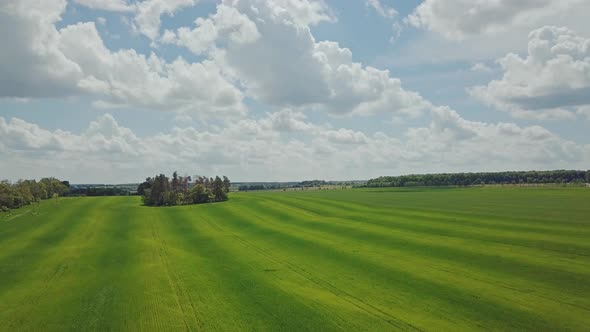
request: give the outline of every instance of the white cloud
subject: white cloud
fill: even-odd
[[[87,7],[94,9],[110,11],[123,12],[129,12],[134,10],[133,6],[129,4],[126,0],[74,0],[74,2]]]
[[[394,43],[401,35],[403,29],[401,24],[398,22],[394,22],[392,25],[392,35],[389,40],[390,43]]]
[[[200,54],[214,47],[217,40],[221,38],[227,39],[230,43],[240,44],[251,43],[257,40],[260,36],[256,26],[247,16],[242,14],[237,9],[221,4],[217,8],[217,12],[207,19],[199,18],[195,21],[197,27],[192,30],[185,27],[178,29],[178,43],[187,47],[195,54]]]
[[[590,105],[590,39],[583,38],[567,28],[562,28],[547,26],[531,32],[529,36],[528,53],[525,58],[515,54],[509,54],[497,61],[503,70],[503,78],[492,81],[485,86],[479,86],[470,90],[472,94],[487,103],[500,109],[508,111],[517,117],[545,119],[560,118],[574,118],[576,110]]]
[[[59,20],[66,7],[66,0],[50,0],[38,2],[34,6],[30,1],[14,0],[0,2],[0,38],[5,46],[0,53],[0,97],[40,97],[61,96],[73,93],[76,89],[76,83],[80,76],[80,68],[59,50],[58,45],[60,36],[54,25]]]
[[[494,124],[470,121],[461,118],[456,112],[446,108],[438,108],[433,111],[433,118],[431,124],[428,128],[410,128],[407,134],[409,146],[422,158],[426,157],[434,167],[442,167],[446,170],[468,169],[473,170],[484,170],[558,168],[584,168],[584,162],[590,160],[590,145],[581,145],[560,137],[539,126],[521,127],[512,123],[500,123]]]
[[[133,50],[109,51],[103,44],[93,23],[77,23],[61,30],[61,50],[81,67],[84,76],[77,85],[83,90],[98,96],[104,96],[109,103],[165,110],[174,110],[189,111],[213,114],[243,114],[246,108],[242,104],[242,93],[224,78],[219,67],[212,61],[204,61],[200,63],[188,63],[180,57],[169,64],[153,54],[148,57],[138,54]]]
[[[391,6],[383,5],[380,0],[366,0],[366,6],[367,6],[373,9],[381,16],[385,18],[392,18],[396,16],[397,15],[397,11],[392,7]]]
[[[455,65],[459,62],[470,63],[489,62],[510,52],[521,54],[525,51],[528,32],[543,26],[565,26],[584,35],[590,35],[590,27],[587,16],[590,11],[590,1],[582,0],[566,0],[562,1],[542,0],[531,0],[517,1],[505,0],[483,1],[457,0],[425,0],[416,8],[412,14],[404,18],[404,32],[414,26],[424,31],[405,40],[402,48],[398,47],[388,54],[379,54],[377,64],[384,66],[392,66]]]
[[[480,62],[478,62],[472,66],[470,70],[472,71],[488,73],[492,72],[493,70],[491,67],[484,63]]]
[[[364,133],[357,131],[351,129],[341,128],[336,130],[327,130],[321,132],[321,136],[327,139],[331,142],[339,144],[366,144],[370,141]]]
[[[323,109],[335,114],[369,114],[384,112],[416,114],[431,105],[416,93],[404,90],[399,80],[391,77],[388,71],[365,66],[352,60],[352,54],[349,49],[340,47],[338,43],[328,41],[316,42],[308,25],[310,19],[305,20],[287,9],[293,1],[273,2],[253,1],[233,1],[230,9],[228,0],[217,7],[217,12],[207,19],[199,19],[195,29],[182,28],[178,30],[179,42],[197,54],[207,53],[246,88],[247,94],[260,101],[281,107]]]
[[[387,112],[416,115],[431,105],[416,93],[404,90],[399,80],[391,77],[388,72],[353,62],[351,51],[333,42],[316,42],[307,25],[333,20],[328,8],[323,3],[303,0],[266,1],[226,1],[218,6],[218,11],[209,18],[197,20],[197,28],[190,30],[181,27],[177,33],[170,31],[164,33],[163,40],[170,42],[176,41],[188,47],[196,53],[206,52],[211,59],[196,63],[189,63],[181,58],[168,63],[154,54],[147,56],[130,49],[111,51],[105,47],[94,23],[90,22],[68,25],[58,31],[55,27],[65,9],[65,1],[49,0],[40,8],[27,1],[10,1],[2,5],[2,24],[6,24],[5,39],[14,41],[14,46],[0,55],[0,95],[4,97],[60,97],[86,95],[96,98],[94,104],[101,108],[116,107],[133,107],[194,112],[204,114],[244,114],[243,94],[226,76],[238,81],[253,98],[276,106],[326,110],[334,114],[369,114]],[[137,7],[158,8],[154,12],[170,13],[184,5],[189,5],[188,1],[168,2],[164,5],[155,0],[138,3]],[[8,26],[17,28],[17,34],[9,33]]]
[[[244,119],[227,124],[223,127],[196,128],[188,125],[141,138],[107,114],[100,116],[79,134],[59,130],[51,131],[19,119],[6,120],[0,116],[0,149],[12,158],[0,158],[0,166],[8,178],[56,176],[76,182],[102,181],[115,182],[138,181],[157,172],[178,170],[184,172],[203,174],[225,174],[236,180],[291,180],[311,178],[341,179],[362,178],[381,175],[425,172],[524,169],[584,168],[590,160],[590,145],[578,144],[560,137],[539,126],[523,127],[510,123],[492,124],[465,120],[449,108],[437,108],[432,111],[432,121],[428,127],[409,128],[403,136],[396,137],[379,132],[370,135],[348,128],[333,128],[328,124],[312,124],[302,113],[288,110],[267,114],[257,119]],[[296,138],[298,133],[305,133],[305,139]],[[103,169],[110,169],[107,175]],[[90,174],[98,174],[93,179]]]
[[[322,22],[335,22],[336,18],[331,12],[329,7],[325,4],[323,0],[276,0],[263,2],[261,1],[227,0],[223,2],[232,6],[242,7],[251,3],[251,11],[259,14],[258,10],[266,11],[270,10],[269,15],[276,19],[284,18],[288,17],[289,20],[298,25],[303,26],[316,25]]]
[[[137,30],[149,38],[153,41],[157,40],[160,35],[161,21],[161,16],[165,14],[172,16],[176,13],[175,12],[183,8],[193,6],[197,3],[197,0],[145,0],[136,4],[136,15],[134,19],[134,23]]]
[[[500,32],[513,29],[515,26],[535,24],[544,19],[569,10],[573,6],[585,2],[580,0],[564,0],[560,1],[546,0],[527,0],[517,1],[509,0],[487,1],[455,0],[426,0],[417,7],[413,13],[406,18],[406,22],[414,26],[428,29],[451,39],[462,39],[468,36]]]
[[[58,31],[54,27],[65,7],[65,2],[53,0],[44,2],[45,7],[38,8],[24,1],[4,3],[0,12],[0,27],[6,24],[12,28],[0,29],[0,36],[14,43],[0,54],[0,96],[21,98],[32,97],[61,97],[87,95],[96,98],[95,105],[102,107],[131,107],[190,112],[204,116],[215,115],[242,115],[246,112],[241,91],[225,78],[217,64],[208,60],[198,63],[190,63],[180,58],[168,63],[155,55],[145,56],[132,49],[123,49],[113,52],[106,48],[93,22],[80,23],[66,26]]]
[[[176,33],[173,31],[166,29],[162,35],[160,39],[160,43],[161,42],[164,44],[172,44],[176,42],[177,38]]]

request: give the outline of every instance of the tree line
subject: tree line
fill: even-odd
[[[492,184],[577,184],[590,183],[590,171],[568,170],[556,170],[552,171],[520,171],[498,172],[458,173],[422,174],[398,176],[383,176],[369,180],[366,185],[368,187],[398,187],[421,186],[462,186]]]
[[[5,180],[0,182],[0,210],[4,212],[34,203],[42,201],[40,200],[68,195],[70,185],[68,181],[63,181],[53,178],[44,178],[39,181],[33,180],[20,180],[14,183]]]
[[[294,182],[276,182],[258,183],[242,184],[238,186],[238,191],[245,191],[268,190],[272,190],[292,188],[318,187],[333,184],[332,182],[328,182],[324,180],[306,180],[308,181]]]
[[[149,177],[142,183],[138,186],[138,194],[142,196],[143,203],[148,206],[169,206],[195,204],[224,201],[228,199],[228,194],[231,182],[226,176],[211,178],[200,176],[193,178],[189,176],[178,176],[177,172],[174,172],[170,180],[164,173],[153,177]]]
[[[129,188],[123,187],[71,187],[68,195],[71,196],[126,196],[131,194]]]

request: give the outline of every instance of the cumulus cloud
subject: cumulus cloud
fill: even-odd
[[[161,21],[161,16],[165,14],[171,16],[175,14],[175,12],[183,8],[194,6],[197,2],[197,0],[145,0],[136,4],[136,14],[134,20],[134,25],[138,31],[148,37],[153,41],[157,40],[160,35]]]
[[[194,26],[161,31],[160,17],[197,3],[189,0],[148,0],[131,4],[136,14],[133,25],[154,42],[181,45],[206,60],[191,63],[181,57],[168,62],[154,53],[142,54],[132,49],[111,50],[106,47],[93,22],[59,25],[66,6],[66,0],[7,0],[0,3],[0,38],[10,45],[0,53],[0,96],[22,101],[27,98],[85,96],[99,109],[122,107],[177,111],[176,127],[141,137],[109,115],[101,115],[81,132],[50,130],[18,118],[0,120],[0,168],[11,178],[52,175],[77,181],[136,181],[155,172],[178,170],[203,174],[226,174],[237,180],[289,180],[313,177],[331,179],[364,178],[386,174],[425,172],[586,167],[590,159],[590,146],[567,140],[540,126],[522,126],[512,123],[488,123],[467,120],[447,107],[436,107],[417,93],[404,89],[400,81],[389,72],[355,62],[351,50],[333,41],[316,41],[311,26],[336,20],[322,1],[296,0],[223,0],[210,16],[197,19]],[[471,91],[475,96],[516,116],[590,116],[588,61],[588,40],[564,28],[546,27],[531,33],[528,56],[508,55],[498,61],[503,77]],[[368,115],[380,113],[393,117],[421,115],[430,116],[430,122],[404,131],[387,128],[375,133],[311,122],[308,117],[309,110],[321,110],[337,115]],[[246,118],[246,95],[276,111],[255,117]],[[217,126],[198,121],[201,115],[233,115]],[[466,36],[471,26],[459,24],[449,36]],[[473,29],[484,34],[495,29],[499,22]],[[497,6],[507,6],[517,11],[524,5],[498,1]],[[483,18],[493,17],[498,11],[488,8]],[[89,7],[100,2],[78,0]],[[129,4],[124,1],[108,1],[101,4]],[[474,66],[474,70],[488,70],[483,64]],[[420,21],[420,26],[434,27]]]
[[[325,17],[320,7],[314,8],[318,11],[315,15],[307,14],[302,17],[298,12],[289,10],[294,1],[271,2],[256,0],[226,1],[218,6],[216,12],[207,19],[198,19],[194,29],[178,28],[178,42],[197,54],[208,54],[245,87],[247,94],[258,100],[275,106],[326,110],[334,114],[371,114],[382,112],[417,114],[431,105],[419,95],[403,89],[399,79],[393,78],[387,70],[379,70],[353,61],[351,51],[335,42],[327,41],[317,42],[313,36],[308,25],[315,21],[307,17]]]
[[[529,36],[528,53],[524,58],[516,54],[511,53],[498,60],[503,72],[502,78],[491,82],[485,86],[478,86],[470,90],[473,95],[489,104],[510,112],[516,117],[546,119],[557,118],[575,118],[575,112],[585,113],[584,109],[590,105],[590,39],[585,38],[566,28],[560,27],[547,26],[531,32]]]
[[[105,96],[108,103],[130,105],[163,110],[169,109],[217,114],[224,113],[244,114],[245,108],[242,104],[242,93],[224,78],[219,67],[211,61],[204,61],[200,63],[189,63],[179,57],[169,64],[153,54],[147,57],[129,49],[112,52],[105,47],[93,23],[77,23],[61,30],[61,50],[82,68],[84,76],[78,83],[79,88],[99,96]]]
[[[583,145],[564,139],[540,126],[521,127],[513,123],[489,123],[464,120],[458,113],[445,107],[434,109],[430,126],[422,128],[410,128],[407,133],[408,147],[412,147],[422,161],[426,158],[434,165],[450,170],[467,168],[474,170],[529,169],[571,167],[579,167],[584,168],[584,161],[590,160],[590,145]]]
[[[139,139],[135,135],[130,129],[120,126],[111,114],[105,114],[90,123],[86,131],[81,134],[74,134],[66,131],[60,130],[51,131],[41,128],[37,125],[17,118],[12,118],[10,122],[6,122],[3,118],[0,118],[0,131],[5,145],[17,151],[26,150],[35,150],[52,153],[57,151],[100,152],[128,154],[133,156],[143,152]]]
[[[528,25],[537,23],[543,19],[568,10],[574,5],[583,4],[582,0],[565,0],[561,1],[545,0],[532,0],[514,1],[510,0],[488,1],[454,0],[425,0],[406,18],[406,22],[414,26],[423,28],[433,31],[450,39],[462,39],[469,36],[504,31],[508,30],[518,25]]]
[[[129,12],[133,13],[133,20],[129,22],[133,29],[149,38],[152,42],[152,46],[156,46],[158,40],[161,36],[161,17],[164,15],[172,16],[181,9],[193,6],[197,4],[198,0],[147,0],[132,2],[125,0],[72,0],[81,5],[94,9],[121,12]]]
[[[217,8],[217,12],[206,19],[199,18],[195,21],[196,27],[192,30],[186,27],[178,28],[178,44],[186,46],[195,54],[200,54],[211,49],[220,38],[226,39],[235,44],[242,44],[254,42],[260,37],[256,24],[250,20],[247,16],[241,13],[237,9],[228,6],[224,4],[220,4]],[[173,40],[174,38],[170,37],[164,39]]]
[[[134,10],[134,7],[125,0],[74,0],[74,2],[87,7],[94,9],[110,11],[123,12],[130,12]]]
[[[38,2],[34,7],[30,1],[12,0],[0,2],[0,38],[3,42],[4,46],[0,56],[0,97],[42,97],[61,96],[72,94],[76,89],[76,83],[81,74],[79,66],[64,55],[59,49],[60,34],[55,28],[54,24],[61,19],[61,15],[66,7],[66,0],[50,0]]]
[[[275,106],[326,110],[334,114],[371,114],[382,112],[416,115],[431,105],[415,92],[404,90],[399,79],[392,78],[388,72],[354,62],[350,50],[328,41],[316,42],[308,25],[334,20],[324,2],[301,0],[261,1],[227,0],[217,6],[217,11],[209,17],[197,19],[195,29],[181,28],[176,31],[166,31],[159,41],[183,45],[197,54],[206,54],[209,59],[198,63],[190,63],[180,58],[168,63],[154,54],[142,55],[131,49],[109,50],[104,44],[93,22],[80,22],[57,30],[55,26],[65,9],[65,1],[49,0],[41,7],[32,6],[31,0],[11,1],[2,5],[3,24],[18,27],[17,34],[7,33],[13,29],[2,29],[7,40],[14,40],[15,46],[0,55],[0,95],[7,97],[60,97],[86,95],[96,98],[94,105],[102,108],[127,106],[155,109],[199,112],[203,114],[244,114],[243,92],[231,82],[238,82],[252,98]],[[136,4],[139,13],[173,13],[176,9],[193,4],[193,1],[183,0],[162,3],[158,0],[147,0]],[[155,30],[159,36],[159,24],[154,24]]]
[[[192,112],[204,115],[241,115],[246,112],[242,92],[226,79],[218,65],[210,60],[191,64],[180,57],[171,62],[167,62],[152,53],[148,57],[131,49],[122,49],[114,52],[106,48],[97,30],[94,22],[78,23],[56,30],[55,25],[65,8],[65,1],[47,0],[42,8],[31,6],[26,1],[10,2],[1,6],[0,25],[12,26],[0,29],[0,36],[15,42],[0,54],[0,97],[59,97],[88,95],[98,99],[94,104],[103,107],[137,107],[153,109]]]
[[[336,18],[331,12],[330,8],[325,4],[323,0],[274,0],[265,2],[259,1],[255,1],[251,3],[251,7],[252,11],[257,13],[259,9],[266,11],[271,10],[266,13],[276,18],[286,17],[295,24],[302,26],[316,25],[322,22],[335,22]],[[248,5],[248,1],[238,0],[224,0],[224,3],[233,6],[242,7]]]
[[[465,120],[454,111],[444,107],[432,109],[430,126],[410,128],[400,138],[381,132],[370,134],[347,128],[334,128],[329,124],[313,124],[301,113],[289,109],[267,114],[259,118],[246,118],[218,127],[196,128],[192,126],[176,127],[169,131],[141,137],[117,122],[112,115],[105,114],[92,121],[84,131],[75,133],[59,130],[51,131],[20,119],[6,120],[0,116],[0,149],[12,158],[0,158],[0,167],[8,171],[4,175],[12,178],[53,175],[76,181],[105,181],[116,182],[137,181],[156,172],[171,171],[171,165],[182,172],[194,172],[200,174],[225,174],[235,179],[266,180],[289,180],[316,177],[330,179],[363,178],[387,174],[452,171],[559,168],[585,167],[590,160],[590,145],[578,144],[560,137],[539,126],[522,127],[511,123],[486,123]],[[100,178],[92,179],[88,178],[95,170]],[[297,133],[305,133],[305,138],[297,138]],[[109,175],[100,171],[109,168]]]

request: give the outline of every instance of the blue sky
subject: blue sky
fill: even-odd
[[[42,2],[9,0],[0,5],[0,37],[7,50],[0,55],[0,167],[3,177],[11,180],[55,176],[77,182],[136,182],[157,172],[179,171],[184,174],[225,174],[238,181],[325,179],[366,179],[374,176],[429,172],[484,171],[523,169],[588,168],[590,157],[590,93],[590,26],[584,16],[590,5],[581,0],[523,2],[503,1],[480,3],[463,0],[390,1],[238,0],[215,1],[197,0],[50,0]]]

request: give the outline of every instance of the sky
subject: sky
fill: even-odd
[[[4,0],[0,4],[0,177],[11,181],[52,176],[78,183],[136,183],[153,174],[177,172],[187,175],[226,175],[234,181],[296,181],[310,179],[341,180],[367,179],[383,175],[476,171],[590,169],[590,23],[587,19],[590,3],[586,0],[473,1],[469,0],[266,0]]]

